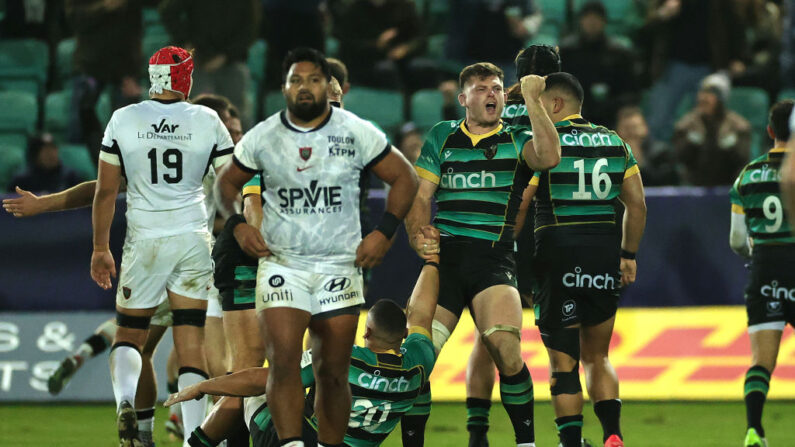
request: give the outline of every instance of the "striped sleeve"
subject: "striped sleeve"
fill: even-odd
[[[256,174],[243,186],[242,193],[243,198],[248,195],[260,195],[262,191],[261,190],[261,178],[260,174]]]
[[[630,147],[629,143],[624,143],[626,150],[626,163],[624,175],[624,179],[626,179],[640,173],[639,167]]]
[[[742,182],[742,178],[745,172],[744,168],[743,170],[735,181],[729,193],[731,205],[731,212],[737,214],[745,214],[742,198],[740,195],[739,190]]]
[[[438,134],[443,123],[439,123],[429,133],[421,150],[421,152],[415,164],[415,169],[419,177],[438,185],[440,181],[440,152],[441,148],[439,142]]]

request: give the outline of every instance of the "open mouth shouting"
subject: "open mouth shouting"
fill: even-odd
[[[488,103],[487,101],[485,108],[486,108],[486,112],[490,114],[496,113],[497,104],[496,101],[489,101]]]

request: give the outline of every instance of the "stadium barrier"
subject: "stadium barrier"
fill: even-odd
[[[730,222],[728,188],[671,188],[647,188],[648,219],[644,238],[638,254],[638,281],[624,293],[621,305],[625,307],[645,307],[742,304],[747,275],[741,259],[729,250],[728,239]],[[25,219],[16,219],[6,212],[0,212],[0,282],[0,311],[113,310],[114,291],[104,291],[95,285],[88,274],[91,249],[91,217],[90,208],[66,212],[46,214]],[[381,298],[389,298],[403,305],[410,294],[420,268],[420,261],[408,245],[406,233],[401,228],[397,239],[381,266],[373,269],[366,296],[369,303]],[[111,247],[117,263],[120,259],[125,227],[124,214],[126,207],[123,199],[119,199],[111,233]],[[372,190],[368,202],[368,214],[364,216],[371,225],[379,221],[384,209],[384,190]]]
[[[745,327],[745,312],[741,306],[714,307],[663,309],[632,308],[620,310],[611,347],[611,358],[621,381],[621,398],[629,400],[741,400],[744,376],[750,361],[750,349]],[[114,315],[106,312],[70,313],[0,313],[0,402],[21,401],[113,401],[106,352],[88,361],[59,396],[53,397],[46,392],[46,379],[68,353],[72,352],[95,327]],[[475,338],[474,324],[466,311],[458,327],[445,346],[432,374],[432,393],[435,401],[463,401],[465,396],[466,361]],[[533,376],[536,400],[549,400],[547,355],[533,322],[532,311],[525,311],[522,332],[522,354]],[[795,336],[789,326],[782,339],[779,361],[771,383],[769,399],[795,399]],[[171,335],[167,332],[155,356],[155,370],[160,384],[159,399],[165,399],[165,362],[171,347]],[[362,312],[358,328],[357,343],[362,343],[366,312]],[[499,388],[495,386],[494,400],[499,400]]]

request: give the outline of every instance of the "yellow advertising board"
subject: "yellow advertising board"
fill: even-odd
[[[623,399],[666,400],[742,400],[744,376],[750,364],[750,345],[747,333],[745,308],[740,306],[720,307],[666,308],[645,309],[641,308],[619,310],[609,356],[620,378],[620,394]],[[472,318],[465,312],[458,326],[442,351],[431,378],[434,401],[463,401],[465,397],[465,382],[467,361],[476,335]],[[549,400],[548,371],[548,358],[537,329],[534,325],[532,311],[525,311],[522,332],[522,353],[533,377],[536,399]],[[795,399],[795,336],[789,325],[783,334],[777,366],[772,379],[768,399]],[[363,312],[357,340],[361,341],[365,316]],[[499,399],[498,387],[495,387],[494,398]]]

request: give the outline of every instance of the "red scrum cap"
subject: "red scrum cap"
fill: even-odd
[[[192,73],[194,66],[191,53],[181,47],[169,46],[161,49],[154,53],[150,59],[148,68],[151,86],[149,91],[150,95],[155,94],[160,94],[165,90],[169,90],[182,93],[187,100],[191,88],[192,80]]]

